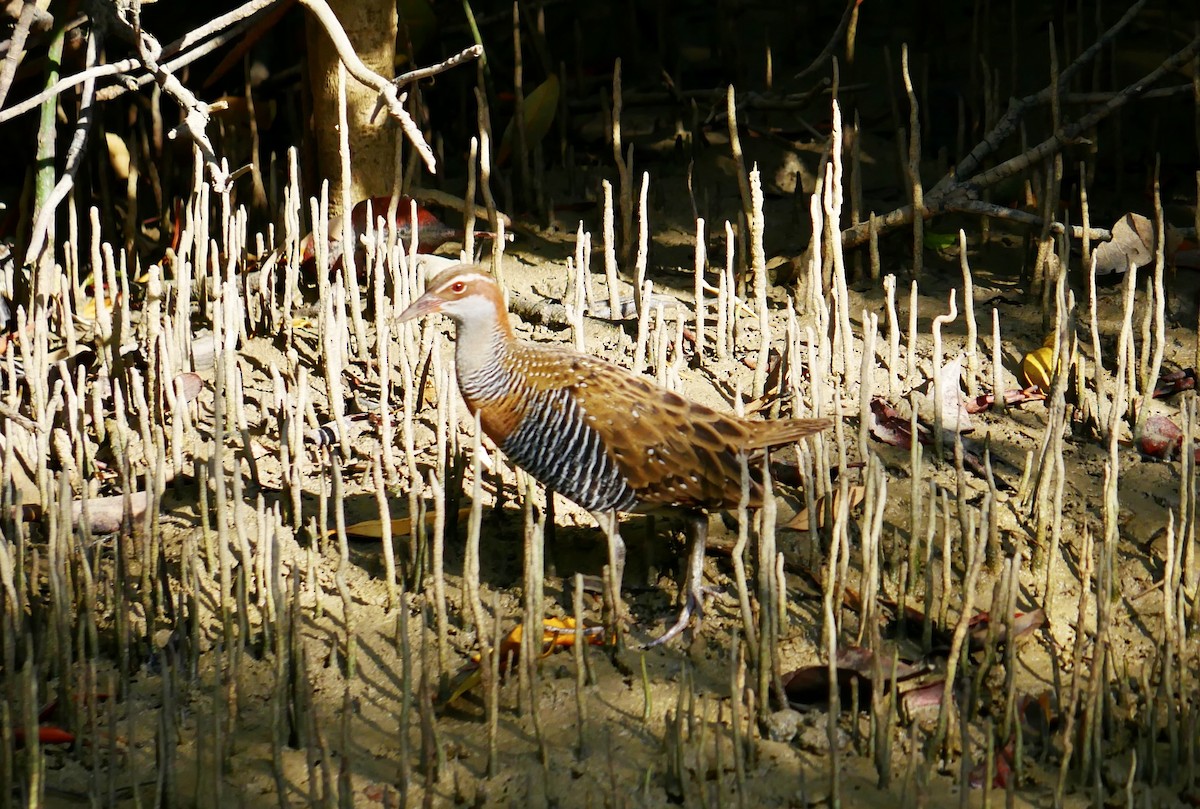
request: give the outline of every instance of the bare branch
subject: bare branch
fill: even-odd
[[[175,57],[164,63],[163,69],[172,72],[221,47],[251,24],[251,18],[271,6],[293,0],[252,0],[240,7],[179,38],[163,48],[161,57]],[[39,107],[42,102],[90,79],[129,73],[143,66],[138,58],[128,58],[113,63],[98,65],[64,78],[36,95],[0,112],[0,124]],[[97,101],[106,101],[123,94],[130,89],[147,84],[155,78],[148,74],[137,78],[124,77],[130,84],[104,88],[97,93]],[[212,39],[207,38],[220,33]]]
[[[936,195],[960,178],[970,175],[978,169],[984,158],[996,151],[1005,140],[1016,131],[1020,119],[1029,106],[1049,100],[1053,91],[1052,86],[1047,86],[1037,93],[1020,100],[1014,99],[1006,113],[965,158],[929,191],[930,196]],[[1058,76],[1058,87],[1064,87],[1076,72],[1089,62],[1125,27],[1129,24],[1145,4],[1146,0],[1137,0],[1117,22],[1101,36]]]
[[[37,4],[32,2],[26,2],[19,17],[9,42],[9,47],[0,74],[0,106],[2,106],[13,81],[17,69],[25,53],[25,43],[35,18],[40,14],[46,14],[39,10]]]
[[[1173,72],[1192,59],[1200,48],[1200,36],[1196,36],[1188,45],[1166,60],[1146,76],[1123,89],[1104,104],[1025,152],[972,178],[969,184],[977,188],[986,187],[1013,175],[1057,152],[1130,101],[1141,96],[1148,87],[1168,72]]]
[[[427,78],[445,71],[464,62],[478,58],[482,55],[484,48],[480,45],[474,45],[436,65],[413,70],[396,77],[392,82],[398,87],[402,87],[410,83]]]

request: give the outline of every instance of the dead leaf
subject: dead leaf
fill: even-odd
[[[911,421],[900,415],[886,400],[876,396],[871,402],[869,430],[872,436],[881,442],[905,449],[910,449],[912,440]],[[918,424],[918,440],[923,444],[931,443],[928,432],[923,425]]]
[[[198,396],[203,384],[202,379],[198,374],[190,372],[178,374],[174,381],[176,393],[181,403],[187,403],[192,401]]]
[[[782,682],[789,701],[810,705],[826,704],[829,697],[829,667],[823,663],[799,668],[783,675]],[[870,689],[875,672],[875,661],[873,653],[864,647],[852,646],[838,650],[836,668],[839,690],[846,695],[854,687]],[[922,663],[910,663],[900,660],[893,665],[893,658],[885,653],[879,660],[879,670],[886,684],[894,680],[903,681],[928,671],[928,666]],[[848,707],[849,697],[842,699],[843,707]],[[865,703],[860,700],[860,705],[869,705],[869,696]]]
[[[798,512],[791,520],[779,527],[784,530],[806,531],[810,528],[809,510],[806,506]],[[848,488],[849,508],[853,509],[862,502],[865,496],[865,485],[853,485]],[[830,495],[827,494],[819,498],[816,504],[817,510],[817,522],[819,528],[825,528],[825,515],[827,511],[825,504]],[[832,491],[833,503],[832,512],[836,514],[839,506],[840,487]]]
[[[1112,240],[1096,246],[1093,252],[1097,276],[1125,273],[1128,269],[1144,266],[1153,261],[1154,229],[1153,223],[1146,217],[1139,214],[1128,213],[1116,222],[1111,230]]]
[[[960,353],[954,360],[943,365],[939,373],[940,402],[934,401],[933,396],[934,389],[932,385],[926,399],[931,406],[940,410],[942,430],[952,438],[955,432],[962,433],[972,432],[974,428],[961,391],[962,361],[964,356]]]
[[[1195,369],[1190,367],[1160,376],[1152,398],[1163,398],[1187,390],[1196,389],[1196,374]]]

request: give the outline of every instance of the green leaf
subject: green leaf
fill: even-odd
[[[547,135],[556,117],[559,99],[560,85],[557,75],[551,74],[545,81],[525,97],[524,106],[524,117],[526,148],[530,150]],[[516,145],[515,117],[505,129],[497,156],[497,163],[502,166],[511,157]]]
[[[957,245],[958,241],[958,233],[941,233],[927,230],[924,232],[923,241],[924,247],[934,250],[943,250],[951,248]]]

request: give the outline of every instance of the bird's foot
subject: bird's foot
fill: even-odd
[[[704,596],[710,594],[709,588],[702,587],[689,591],[683,607],[674,625],[660,637],[646,644],[643,648],[648,649],[656,647],[666,643],[678,636],[687,628],[693,616],[695,617],[695,630],[699,629],[702,623],[704,614]]]

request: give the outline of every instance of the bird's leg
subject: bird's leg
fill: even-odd
[[[691,538],[685,585],[687,589],[684,605],[676,622],[664,635],[646,645],[647,649],[667,642],[677,636],[687,627],[692,616],[696,617],[696,628],[698,629],[703,617],[703,566],[708,525],[708,518],[705,513],[688,514],[687,527]]]
[[[619,620],[623,613],[623,606],[621,591],[626,554],[625,544],[619,533],[618,514],[614,511],[596,512],[593,515],[606,535],[609,561],[608,565],[609,577],[605,589],[611,593],[611,627],[614,638],[619,637]]]

